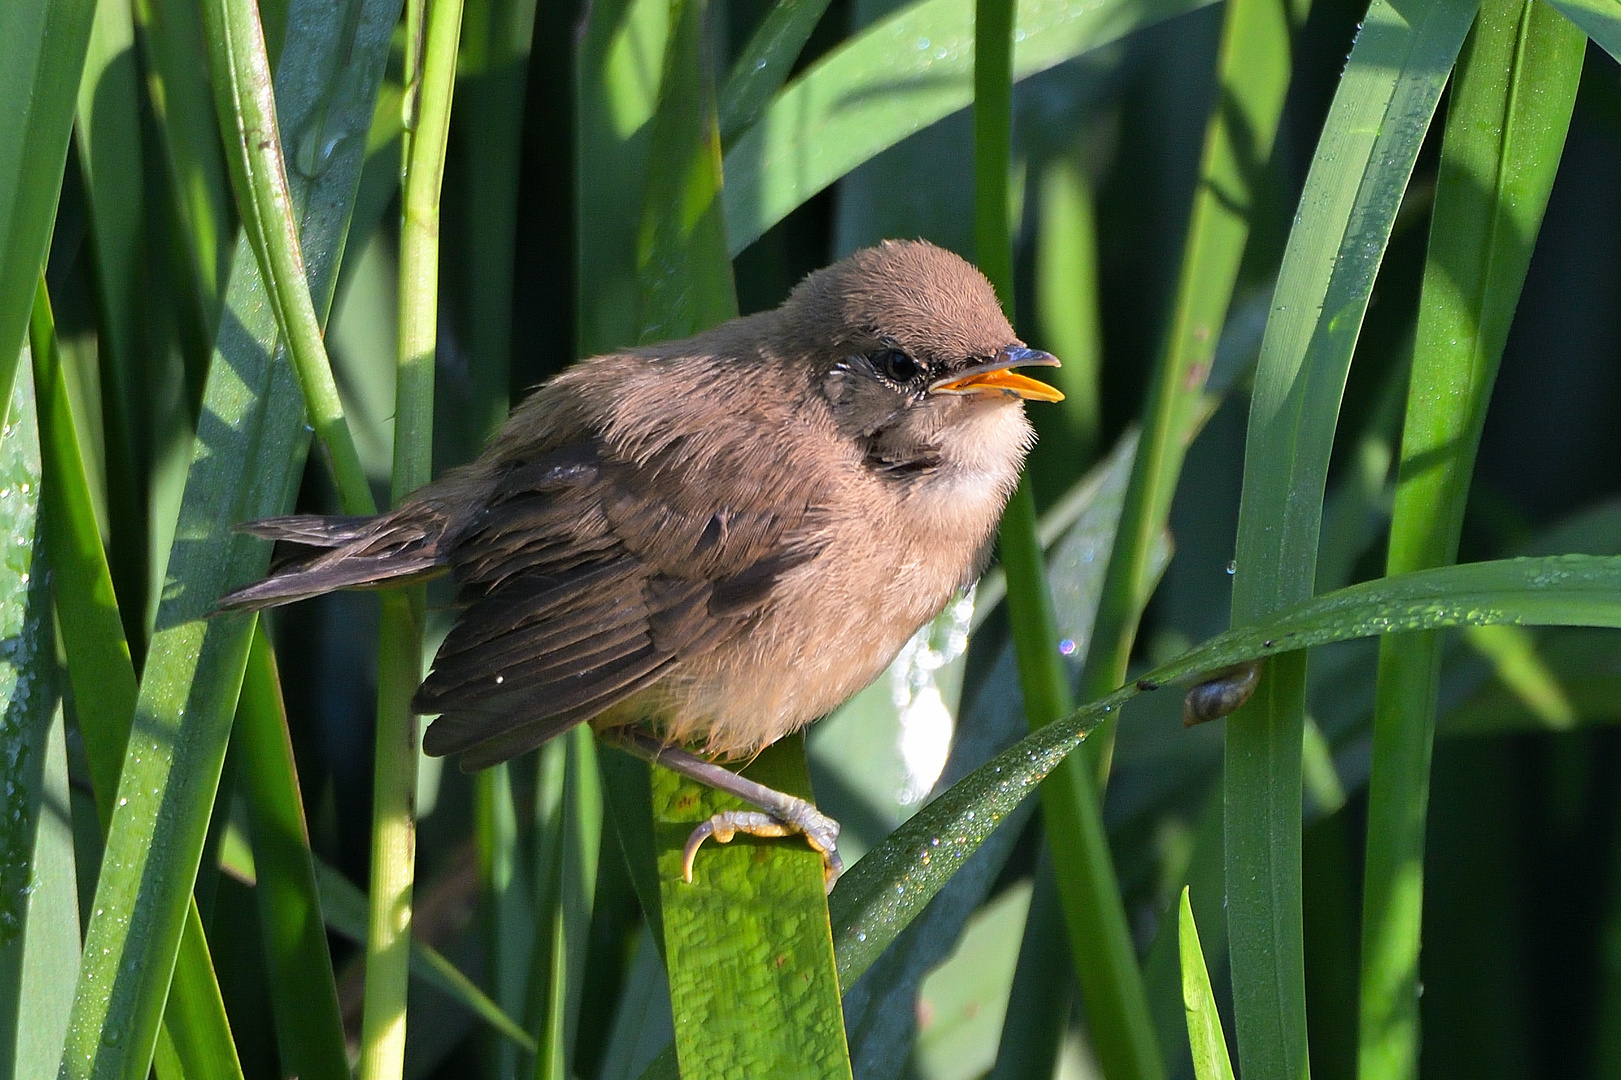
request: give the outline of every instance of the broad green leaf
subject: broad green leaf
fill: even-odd
[[[1498,366],[1570,126],[1586,43],[1579,29],[1538,0],[1483,0],[1478,21],[1458,63],[1447,119],[1420,308],[1387,560],[1387,574],[1397,574],[1455,560],[1478,446]],[[1417,1077],[1419,1062],[1419,954],[1424,874],[1425,824],[1442,643],[1437,634],[1384,639],[1380,651],[1369,794],[1361,944],[1360,1075],[1369,1080]]]
[[[738,839],[727,845],[705,845],[689,885],[681,879],[681,850],[688,834],[714,812],[740,804],[658,768],[654,774],[655,825],[660,842],[661,894],[676,1046],[684,1075],[718,1075],[832,1077],[851,1075],[828,925],[822,859],[802,843]],[[808,791],[801,736],[786,739],[761,754],[747,771],[750,777],[780,791]]]
[[[6,541],[0,556],[0,746],[0,779],[6,794],[4,815],[0,815],[0,1076],[44,1080],[60,1050],[71,1001],[61,972],[72,972],[78,965],[77,908],[64,746],[51,613],[50,578],[41,519],[41,459],[30,369],[22,366],[11,393],[0,443],[0,521]]]
[[[1191,906],[1189,888],[1183,888],[1179,904],[1180,949],[1182,973],[1182,990],[1195,1076],[1200,1080],[1233,1080],[1233,1072]]]
[[[826,56],[777,94],[759,121],[735,140],[726,154],[726,227],[731,252],[738,253],[803,202],[882,150],[972,103],[973,5],[967,0],[920,0],[862,32]],[[1014,79],[1022,79],[1142,28],[1205,5],[1206,0],[1109,0],[1095,5],[1059,0],[1037,0],[1020,4],[1015,32]]]
[[[1312,595],[1325,481],[1348,367],[1401,198],[1443,87],[1475,12],[1477,0],[1374,0],[1360,29],[1323,128],[1279,274],[1251,398],[1232,599],[1234,626],[1267,621],[1272,613]],[[1298,654],[1270,664],[1250,702],[1226,724],[1225,836],[1231,952],[1240,1071],[1251,1080],[1294,1080],[1308,1072],[1300,875],[1301,756],[1306,658]]]
[[[0,4],[0,101],[7,104],[0,112],[0,401],[9,402],[21,344],[29,321],[36,279],[42,270],[52,228],[96,0],[42,0],[36,3]]]
[[[87,960],[78,980],[62,1076],[143,1079],[149,1064],[217,784],[254,620],[244,616],[208,617],[219,594],[264,572],[266,546],[231,534],[232,523],[285,510],[307,445],[297,387],[286,364],[276,363],[277,335],[251,250],[241,239],[234,257],[228,306],[205,392],[203,414],[152,649],[144,674],[86,941]],[[299,215],[302,246],[321,311],[327,307],[396,5],[386,0],[359,0],[351,10],[300,2],[291,9],[277,111],[286,144],[332,151],[290,178]]]
[[[1614,0],[1549,0],[1551,5],[1568,19],[1582,29],[1592,40],[1617,60],[1621,62],[1621,4]]]

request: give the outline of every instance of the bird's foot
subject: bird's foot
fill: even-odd
[[[808,844],[823,856],[826,884],[829,892],[844,868],[836,846],[840,824],[805,800],[765,786],[679,748],[667,745],[633,726],[604,731],[603,738],[619,748],[758,807],[757,811],[725,811],[714,815],[693,831],[684,847],[682,867],[684,881],[691,883],[694,858],[704,840],[712,837],[719,843],[729,842],[738,832],[764,837],[804,836]]]
[[[826,888],[830,891],[844,869],[836,844],[840,829],[838,822],[804,801],[791,798],[780,807],[780,813],[734,810],[717,813],[693,830],[684,846],[682,864],[683,879],[690,884],[693,879],[693,866],[698,850],[705,840],[712,837],[717,843],[728,843],[739,833],[769,838],[799,835],[823,857]]]

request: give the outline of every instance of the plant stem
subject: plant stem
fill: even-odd
[[[438,297],[439,206],[462,11],[462,0],[415,0],[407,10],[399,312],[399,344],[391,499],[395,505],[430,479],[432,464],[433,381]],[[360,1074],[363,1080],[397,1080],[403,1073],[415,834],[416,723],[410,701],[421,678],[422,624],[426,597],[420,585],[385,592],[380,636],[369,926]]]

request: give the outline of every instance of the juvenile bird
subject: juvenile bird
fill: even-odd
[[[911,635],[984,570],[996,526],[1034,437],[1021,400],[1061,401],[1060,392],[1011,369],[1059,361],[1018,341],[986,280],[963,259],[927,243],[887,241],[808,276],[777,310],[736,319],[697,336],[588,359],[550,380],[519,405],[480,458],[425,487],[396,509],[374,517],[293,515],[243,525],[253,535],[294,545],[296,554],[265,579],[225,596],[222,609],[262,608],[345,588],[380,586],[448,572],[456,583],[458,615],[413,703],[421,714],[438,714],[422,740],[429,755],[460,754],[467,770],[502,762],[584,721],[628,750],[733,793],[766,811],[720,814],[692,834],[685,869],[705,836],[805,834],[838,874],[837,823],[803,801],[753,783],[679,747],[693,745],[710,759],[744,759],[838,706],[881,674]]]

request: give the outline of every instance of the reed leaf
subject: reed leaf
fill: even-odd
[[[1255,381],[1247,439],[1232,601],[1233,626],[1265,621],[1273,612],[1312,595],[1325,481],[1346,374],[1397,210],[1436,104],[1475,12],[1475,0],[1425,0],[1402,7],[1376,0],[1362,25],[1324,125],[1279,275]],[[1270,664],[1252,701],[1229,721],[1226,732],[1226,858],[1230,934],[1240,1072],[1252,1080],[1294,1080],[1308,1073],[1300,878],[1301,753],[1306,668],[1303,655]]]
[[[1562,153],[1587,45],[1580,30],[1546,5],[1528,0],[1485,0],[1456,72],[1446,126],[1417,331],[1386,569],[1392,575],[1455,560],[1478,446],[1500,359]],[[1365,1080],[1417,1077],[1419,956],[1428,782],[1443,641],[1435,634],[1419,634],[1381,641],[1369,798],[1363,905],[1359,1074]]]

